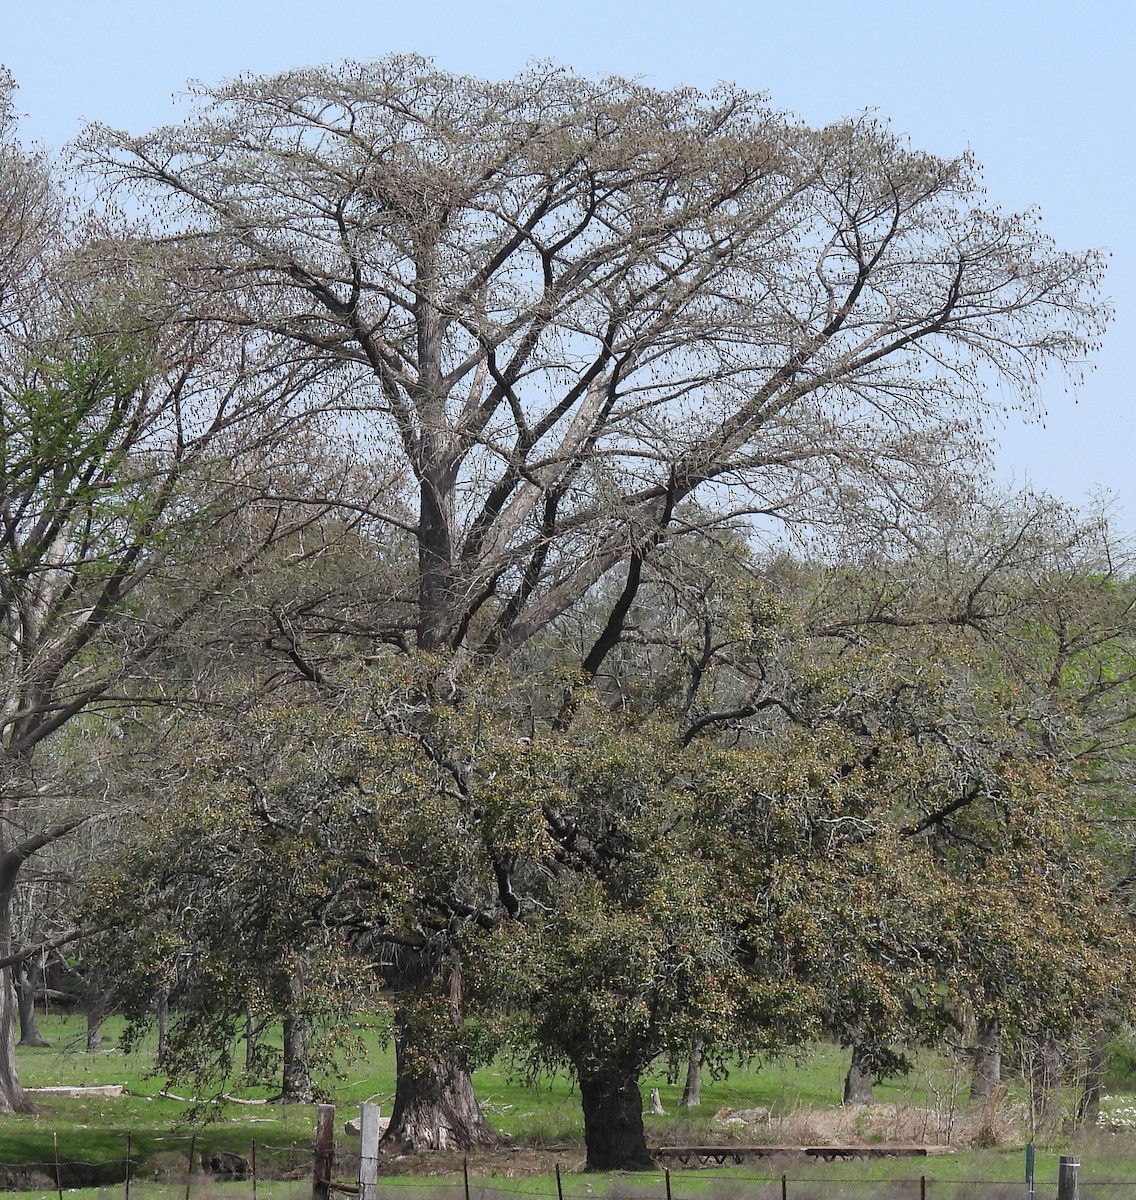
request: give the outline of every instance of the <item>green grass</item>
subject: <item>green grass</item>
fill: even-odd
[[[129,1096],[104,1099],[36,1098],[37,1114],[4,1118],[0,1162],[42,1161],[55,1130],[69,1142],[77,1139],[89,1159],[121,1154],[129,1131],[140,1154],[147,1157],[185,1125],[189,1106],[161,1097],[165,1079],[153,1075],[153,1048],[150,1043],[128,1056],[115,1048],[123,1023],[112,1018],[105,1025],[105,1050],[94,1054],[85,1053],[85,1018],[78,1016],[42,1018],[41,1031],[53,1045],[44,1049],[19,1048],[16,1056],[24,1086],[125,1084]],[[768,1107],[778,1113],[839,1101],[845,1056],[833,1047],[819,1046],[797,1061],[787,1060],[736,1069],[725,1080],[704,1079],[700,1120],[687,1117],[648,1118],[648,1137],[674,1141],[676,1130],[695,1129],[720,1108]],[[531,1146],[581,1142],[582,1120],[578,1096],[567,1077],[557,1076],[530,1087],[502,1062],[474,1073],[476,1092],[495,1131]],[[267,1147],[310,1142],[314,1116],[307,1106],[228,1106],[222,1119],[207,1126],[198,1136],[208,1147],[246,1153],[252,1137]],[[364,1053],[340,1064],[336,1075],[318,1080],[334,1103],[347,1111],[370,1099],[388,1112],[394,1096],[395,1067],[393,1049],[365,1024],[358,1030]],[[642,1079],[644,1095],[657,1086],[668,1113],[677,1115],[681,1084],[669,1082],[662,1067]],[[919,1102],[924,1098],[917,1082],[881,1086],[880,1100]]]
[[[310,1193],[310,1184],[263,1181],[283,1169],[307,1169],[316,1114],[311,1106],[229,1105],[215,1122],[195,1129],[187,1126],[188,1105],[160,1096],[165,1080],[152,1075],[152,1045],[127,1056],[115,1047],[122,1023],[108,1020],[106,1049],[96,1054],[85,1054],[85,1020],[76,1016],[47,1018],[40,1024],[52,1047],[17,1051],[21,1077],[26,1086],[124,1084],[130,1095],[113,1098],[38,1098],[36,1114],[0,1117],[0,1163],[41,1164],[42,1175],[50,1172],[57,1137],[61,1162],[104,1164],[115,1186],[83,1192],[85,1200],[122,1196],[121,1173],[129,1133],[132,1160],[142,1164],[131,1192],[132,1200],[185,1200],[185,1163],[192,1138],[199,1153],[226,1150],[248,1156],[255,1140],[261,1177],[257,1200],[286,1200]],[[790,1200],[885,1195],[891,1200],[917,1197],[920,1175],[929,1181],[928,1200],[953,1200],[967,1196],[968,1181],[983,1181],[1008,1197],[1024,1196],[1022,1151],[974,1150],[942,1158],[862,1160],[830,1163],[770,1160],[737,1168],[672,1171],[672,1200],[764,1200],[780,1200],[781,1173],[788,1176]],[[724,1133],[710,1121],[718,1109],[770,1108],[785,1125],[838,1103],[847,1055],[832,1046],[817,1046],[801,1057],[740,1067],[723,1080],[703,1080],[703,1104],[697,1116],[683,1115],[676,1105],[682,1089],[660,1069],[642,1080],[643,1092],[658,1086],[668,1116],[645,1118],[651,1144],[722,1141]],[[565,1200],[666,1200],[662,1174],[614,1182],[570,1174],[583,1164],[582,1125],[578,1098],[566,1077],[551,1078],[536,1090],[515,1077],[503,1063],[477,1072],[474,1084],[493,1126],[520,1146],[553,1147],[567,1175]],[[388,1110],[394,1093],[394,1055],[372,1028],[361,1028],[362,1053],[339,1065],[337,1076],[321,1081],[340,1110],[339,1125],[366,1099]],[[915,1109],[940,1105],[958,1083],[957,1068],[928,1056],[909,1077],[877,1088],[878,1101]],[[1101,1136],[1081,1149],[1084,1185],[1136,1181],[1136,1135]],[[474,1161],[474,1174],[495,1173],[492,1182],[476,1178],[470,1200],[491,1200],[493,1195],[554,1197],[557,1189],[552,1176],[509,1178],[510,1155]],[[384,1178],[381,1194],[400,1200],[464,1200],[452,1179]],[[190,1200],[251,1200],[250,1184],[224,1185],[194,1177]],[[1053,1190],[1060,1147],[1038,1151],[1038,1187]],[[461,1156],[434,1157],[434,1168],[461,1173]],[[163,1172],[176,1180],[171,1186],[151,1181]],[[1106,1188],[1101,1200],[1121,1200]],[[748,1140],[764,1140],[749,1129]]]

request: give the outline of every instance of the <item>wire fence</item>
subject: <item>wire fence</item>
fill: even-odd
[[[739,1165],[703,1168],[693,1165],[611,1176],[584,1174],[578,1160],[555,1164],[555,1175],[523,1176],[507,1155],[495,1161],[462,1162],[451,1174],[426,1175],[408,1172],[406,1160],[396,1159],[383,1167],[398,1174],[380,1176],[375,1191],[375,1200],[412,1200],[415,1195],[433,1200],[727,1200],[1054,1200],[1057,1185],[1039,1182],[1033,1189],[1023,1178],[979,1180],[911,1172],[903,1177],[881,1178],[877,1167],[863,1164],[863,1179],[825,1172],[826,1163],[807,1163],[765,1160],[761,1166]],[[54,1136],[51,1157],[0,1167],[0,1194],[35,1191],[41,1194],[95,1187],[126,1200],[143,1200],[146,1190],[159,1181],[176,1200],[204,1200],[222,1193],[233,1200],[260,1200],[258,1190],[267,1184],[290,1180],[289,1198],[312,1195],[313,1144],[251,1141],[238,1151],[229,1137],[222,1142],[205,1134],[147,1136],[142,1143],[127,1133],[120,1152],[99,1157],[71,1154],[62,1140]],[[1136,1200],[1136,1179],[1097,1178],[1091,1168],[1080,1178],[1077,1200]],[[337,1142],[331,1197],[356,1194],[357,1147]],[[844,1161],[843,1170],[855,1170],[857,1163]]]

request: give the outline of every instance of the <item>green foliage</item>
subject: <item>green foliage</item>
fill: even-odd
[[[955,1035],[966,1011],[999,1018],[1009,1037],[1063,1034],[1126,1003],[1132,937],[1091,829],[1092,800],[1071,760],[1037,738],[1036,685],[1018,659],[951,620],[813,629],[805,585],[771,569],[757,579],[739,546],[713,548],[731,572],[700,592],[678,566],[652,583],[631,619],[654,636],[622,643],[612,673],[589,684],[556,659],[518,679],[506,668],[456,667],[445,655],[375,659],[329,695],[296,694],[201,722],[169,773],[178,804],[91,892],[91,919],[117,925],[96,953],[132,985],[133,1011],[142,1018],[155,988],[170,985],[181,998],[165,1067],[216,1088],[232,1072],[231,1048],[246,1014],[273,1019],[298,1010],[329,1029],[373,987],[396,988],[407,1070],[422,1070],[439,1056],[477,1065],[503,1049],[529,1078],[569,1070],[579,1082],[613,1070],[634,1081],[660,1064],[673,1075],[697,1038],[714,1074],[741,1058],[795,1047],[826,1031],[846,1046],[871,1039],[881,1071],[901,1068],[921,1047]],[[817,577],[852,606],[876,581],[847,567]]]

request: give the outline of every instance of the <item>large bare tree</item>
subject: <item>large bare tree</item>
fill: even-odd
[[[277,352],[319,375],[330,425],[360,457],[374,456],[400,471],[401,498],[369,513],[411,534],[417,546],[417,603],[408,629],[395,622],[383,635],[409,649],[451,658],[453,673],[511,653],[578,603],[609,571],[626,566],[598,635],[578,664],[593,675],[617,641],[649,553],[689,521],[753,514],[758,528],[816,532],[831,523],[895,530],[915,520],[983,450],[988,417],[1013,398],[1028,404],[1045,366],[1077,369],[1101,333],[1104,311],[1095,297],[1100,256],[1058,252],[1029,215],[1004,214],[986,205],[973,162],[918,153],[872,117],[811,130],[740,89],[657,91],[619,79],[592,81],[546,65],[499,83],[445,74],[417,56],[238,80],[201,93],[184,123],[140,136],[92,126],[80,143],[83,163],[152,217],[150,244],[108,244],[105,255],[161,259],[174,320],[257,331]],[[397,1112],[418,1114],[390,1135],[445,1146],[484,1134],[458,1063],[400,1074]]]

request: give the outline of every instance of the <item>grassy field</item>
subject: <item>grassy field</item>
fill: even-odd
[[[103,1051],[85,1054],[85,1021],[79,1016],[46,1018],[41,1024],[51,1048],[18,1050],[21,1078],[26,1086],[125,1084],[128,1095],[110,1098],[37,1097],[37,1113],[0,1117],[0,1164],[29,1164],[36,1174],[21,1181],[49,1187],[57,1148],[65,1184],[105,1182],[105,1189],[84,1190],[83,1197],[122,1197],[127,1140],[134,1165],[133,1200],[241,1200],[252,1195],[250,1183],[224,1184],[185,1174],[190,1148],[199,1156],[225,1151],[251,1157],[254,1145],[258,1163],[257,1200],[284,1200],[307,1195],[314,1113],[312,1106],[228,1105],[218,1119],[200,1127],[187,1124],[189,1105],[161,1095],[165,1081],[151,1074],[153,1055],[147,1046],[128,1056],[115,1047],[122,1026],[108,1021]],[[661,1072],[643,1079],[643,1091],[658,1086],[667,1116],[646,1117],[649,1142],[656,1145],[740,1141],[813,1144],[845,1141],[946,1141],[961,1130],[962,1075],[956,1064],[929,1057],[907,1079],[877,1088],[877,1108],[845,1111],[837,1105],[847,1056],[834,1047],[820,1045],[801,1057],[739,1068],[722,1080],[704,1079],[702,1108],[693,1116],[676,1108],[681,1089]],[[964,1200],[971,1195],[1025,1197],[1022,1143],[1008,1123],[1001,1131],[1003,1145],[925,1159],[886,1159],[828,1163],[779,1158],[735,1168],[672,1171],[670,1200],[781,1199],[783,1183],[788,1200],[883,1197],[896,1200]],[[478,1094],[495,1129],[511,1140],[514,1151],[470,1158],[471,1200],[513,1196],[556,1197],[553,1162],[563,1167],[565,1200],[667,1200],[664,1176],[612,1181],[582,1175],[582,1122],[577,1098],[566,1078],[553,1078],[534,1090],[497,1063],[474,1076]],[[345,1121],[367,1099],[389,1111],[394,1086],[393,1053],[371,1029],[361,1031],[363,1051],[322,1083]],[[1126,1200],[1125,1189],[1136,1188],[1136,1134],[1121,1132],[1080,1143],[1084,1197]],[[407,1173],[384,1178],[382,1190],[399,1200],[465,1200],[460,1156],[421,1156],[388,1164],[390,1170]],[[1070,1148],[1058,1138],[1038,1152],[1038,1195],[1052,1195],[1059,1154]],[[713,1120],[721,1109],[770,1108],[771,1124],[734,1130]],[[292,1171],[300,1181],[272,1179]]]
[[[145,1157],[173,1138],[187,1142],[192,1132],[185,1126],[189,1105],[163,1097],[165,1079],[152,1074],[153,1055],[149,1046],[127,1056],[116,1048],[122,1024],[111,1018],[105,1026],[104,1051],[85,1053],[85,1019],[77,1016],[42,1019],[41,1028],[51,1047],[17,1049],[21,1080],[25,1086],[124,1084],[129,1095],[107,1099],[36,1098],[37,1114],[5,1118],[0,1140],[0,1162],[40,1160],[54,1130],[82,1130],[82,1140],[98,1155],[122,1146],[128,1131]],[[706,1120],[719,1110],[764,1107],[784,1117],[804,1109],[825,1108],[839,1100],[846,1056],[833,1046],[818,1046],[803,1057],[736,1069],[724,1080],[704,1078],[701,1110],[692,1117],[677,1108],[682,1085],[667,1080],[664,1069],[643,1078],[643,1095],[656,1086],[669,1117],[647,1117],[649,1139],[673,1144],[705,1131]],[[475,1074],[477,1094],[495,1130],[530,1147],[582,1143],[580,1103],[567,1078],[555,1077],[530,1087],[504,1064],[495,1064]],[[306,1106],[229,1105],[223,1118],[198,1132],[198,1141],[222,1149],[246,1149],[252,1136],[267,1147],[311,1142],[312,1110]],[[369,1099],[388,1111],[394,1096],[394,1052],[372,1029],[359,1029],[364,1054],[340,1065],[336,1075],[318,1080],[334,1104],[348,1111]],[[909,1079],[876,1089],[882,1103],[917,1106],[933,1101],[927,1072],[915,1072]]]

